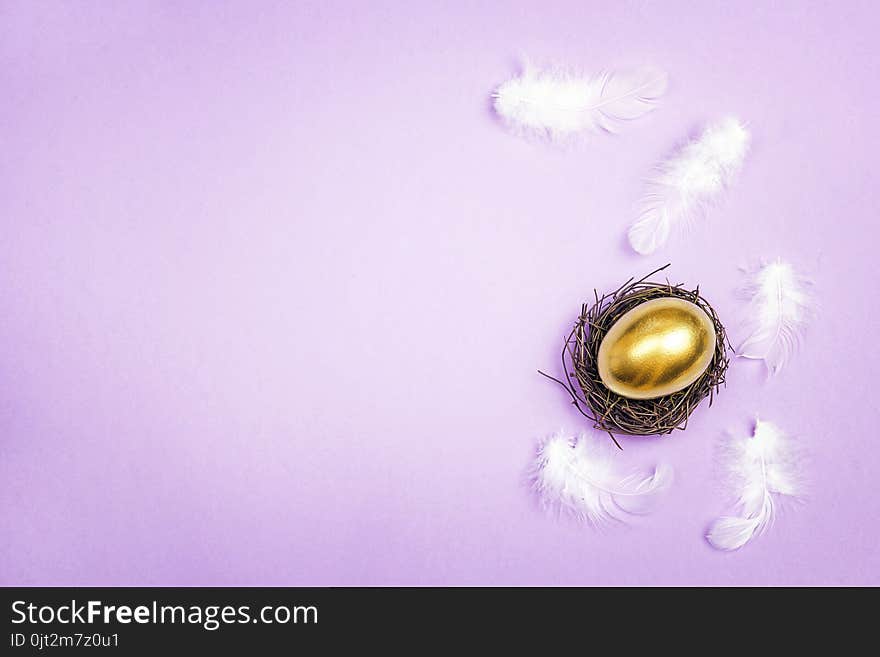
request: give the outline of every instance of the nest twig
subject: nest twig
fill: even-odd
[[[606,431],[620,448],[614,434],[631,435],[662,435],[685,429],[691,412],[708,396],[710,407],[714,396],[725,383],[725,375],[729,362],[727,352],[732,349],[723,326],[713,308],[700,294],[698,288],[691,291],[678,284],[648,282],[648,278],[667,268],[669,263],[635,282],[632,278],[615,291],[600,297],[594,290],[595,304],[583,304],[581,313],[563,346],[562,359],[565,381],[540,372],[563,386],[580,412],[594,423],[594,427]],[[680,391],[661,397],[643,400],[630,399],[610,391],[601,381],[598,370],[598,351],[605,334],[622,315],[644,302],[661,297],[677,297],[692,302],[706,312],[714,326],[716,334],[715,354],[706,371],[693,383]]]

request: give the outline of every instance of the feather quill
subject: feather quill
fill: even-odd
[[[577,440],[558,432],[540,445],[533,473],[534,486],[545,508],[555,508],[569,513],[596,526],[615,520],[623,521],[630,514],[640,515],[652,512],[664,491],[672,484],[673,474],[671,467],[663,465],[656,467],[652,473],[634,473],[622,476],[615,468],[611,451],[606,444],[589,440],[584,434]]]
[[[585,76],[562,70],[548,69],[542,70],[527,64],[522,74],[501,84],[493,94],[495,110],[505,123],[516,132],[549,137],[554,140],[562,140],[584,132],[614,132],[621,123],[639,118],[654,108],[658,100],[667,90],[667,74],[653,69],[644,69],[631,72],[607,72],[594,76]]]
[[[741,357],[764,360],[770,373],[775,375],[787,362],[801,341],[803,332],[814,311],[812,294],[809,288],[811,282],[800,274],[788,263],[778,259],[751,273],[744,291],[750,300],[746,313],[747,318],[743,326],[746,336],[736,352]]]
[[[757,419],[752,437],[733,439],[726,444],[725,463],[729,477],[736,491],[736,501],[737,515],[723,516],[715,520],[708,531],[706,538],[713,547],[720,550],[736,550],[767,530],[772,525],[776,511],[776,495],[797,496],[801,490],[800,457],[791,440],[776,424]]]
[[[657,172],[649,181],[640,216],[629,228],[628,235],[632,249],[641,254],[651,254],[665,244],[673,231],[687,226],[698,216],[702,215],[731,183],[741,167],[749,147],[750,134],[738,119],[730,117],[708,126],[698,139],[690,141],[675,155],[659,165]]]

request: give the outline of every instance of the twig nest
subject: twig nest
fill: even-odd
[[[563,348],[562,358],[566,381],[560,381],[568,390],[576,407],[598,427],[612,435],[659,435],[686,428],[689,416],[707,396],[710,404],[722,385],[729,362],[728,352],[731,348],[723,325],[712,307],[699,293],[699,289],[689,290],[678,284],[648,282],[647,278],[665,267],[638,281],[629,281],[613,293],[595,297],[595,304],[585,304]]]

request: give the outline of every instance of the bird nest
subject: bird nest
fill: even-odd
[[[562,359],[565,382],[540,372],[563,386],[580,412],[594,423],[594,427],[606,431],[620,448],[614,434],[631,435],[662,435],[685,429],[690,415],[707,396],[711,407],[714,396],[725,382],[725,374],[729,364],[728,350],[732,350],[723,325],[712,307],[699,293],[699,288],[690,291],[679,284],[649,282],[648,278],[665,269],[667,265],[636,281],[631,279],[614,292],[600,297],[594,290],[595,302],[583,304],[581,313],[563,346]],[[608,331],[621,316],[644,302],[663,297],[681,298],[693,303],[706,313],[714,326],[716,337],[715,353],[708,367],[698,379],[684,389],[661,397],[640,400],[627,398],[609,390],[600,379],[598,368],[598,355],[601,342]]]

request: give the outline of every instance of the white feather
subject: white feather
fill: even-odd
[[[746,337],[737,349],[737,354],[742,357],[764,360],[770,373],[775,374],[785,365],[801,341],[803,331],[814,312],[810,283],[807,279],[795,271],[790,264],[778,259],[751,273],[744,292],[750,299],[743,328]]]
[[[753,437],[732,439],[726,446],[725,465],[732,484],[736,492],[736,506],[738,515],[720,517],[713,522],[706,537],[712,546],[721,550],[736,550],[768,529],[773,521],[776,509],[775,495],[797,496],[801,487],[799,454],[792,442],[779,427],[770,422],[756,420]]]
[[[638,118],[654,108],[658,99],[666,92],[667,74],[649,68],[632,72],[609,72],[590,77],[559,70],[542,70],[527,65],[521,75],[505,82],[494,93],[494,106],[497,113],[513,131],[536,134],[560,140],[585,132],[614,131],[620,123]]]
[[[561,509],[598,526],[612,520],[624,520],[627,514],[645,514],[652,511],[661,495],[671,485],[673,474],[670,467],[661,464],[651,473],[635,473],[625,476],[619,474],[614,464],[612,451],[607,445],[582,436],[577,440],[559,433],[546,440],[539,448],[533,475],[534,485],[545,507]]]
[[[632,248],[640,254],[650,254],[665,244],[673,231],[689,225],[695,217],[703,213],[731,183],[742,165],[749,146],[750,136],[743,124],[735,118],[727,118],[707,127],[699,138],[688,143],[674,156],[659,165],[657,173],[649,181],[649,191],[644,199],[642,213],[629,229],[628,236]]]

